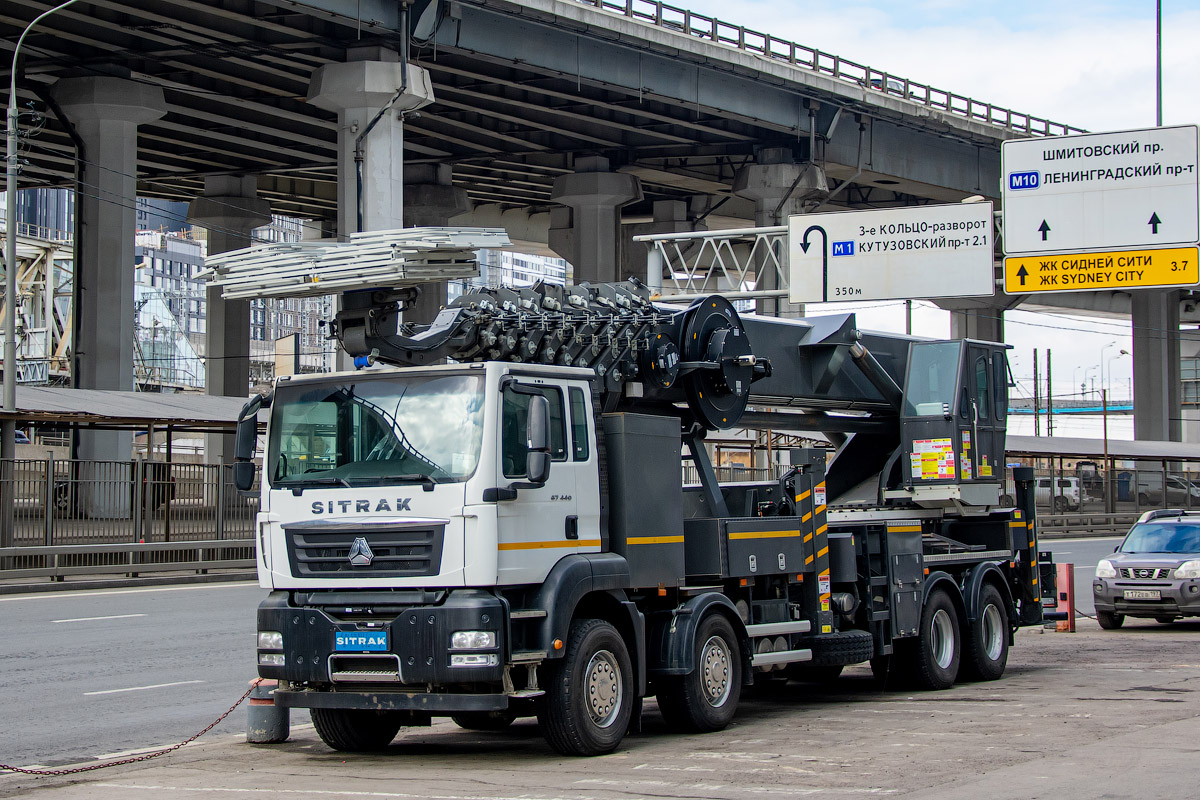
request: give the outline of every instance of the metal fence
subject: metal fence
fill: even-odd
[[[120,462],[88,461],[47,458],[0,462],[0,489],[14,497],[14,520],[10,543],[14,546],[45,546],[135,542],[214,541],[251,537],[258,504],[257,496],[243,496],[234,489],[230,465],[170,463],[137,460]]]
[[[775,62],[788,64],[955,115],[1031,135],[1061,135],[1085,132],[1081,129],[1026,114],[912,81],[812,48],[654,0],[576,0],[576,2],[668,30],[731,47]]]

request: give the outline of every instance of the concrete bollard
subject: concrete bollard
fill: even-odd
[[[288,739],[290,732],[289,709],[275,705],[273,694],[277,686],[277,680],[258,678],[251,682],[252,690],[249,700],[249,706],[247,730],[247,741],[251,743],[268,744],[282,743]]]

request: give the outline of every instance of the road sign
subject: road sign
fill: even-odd
[[[789,220],[790,301],[797,303],[994,295],[993,268],[993,204],[982,202],[791,216]]]
[[[1200,280],[1200,247],[1152,249],[1013,257],[1006,258],[1004,264],[1004,290],[1006,294],[1092,290],[1129,289],[1196,285]]]
[[[1004,141],[1002,149],[1003,246],[1007,255],[1094,250],[1111,250],[1196,244],[1200,239],[1200,171],[1197,152],[1197,125],[1131,131]]]

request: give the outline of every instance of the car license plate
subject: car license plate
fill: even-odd
[[[1124,590],[1124,599],[1129,600],[1161,600],[1161,595],[1159,590]]]
[[[335,651],[342,652],[379,652],[388,650],[388,637],[386,631],[335,631]]]

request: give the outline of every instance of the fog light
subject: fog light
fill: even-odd
[[[285,665],[285,655],[281,653],[260,653],[258,659],[259,665],[268,666],[276,666],[281,667]]]
[[[283,650],[283,636],[281,632],[269,631],[260,631],[258,634],[258,648],[266,650]]]
[[[495,654],[452,654],[450,660],[450,667],[482,667],[497,666],[499,657]]]
[[[451,641],[451,650],[467,650],[488,649],[496,647],[496,633],[491,631],[457,631],[452,634]]]
[[[1094,584],[1094,592],[1098,594],[1102,593],[1104,588],[1101,584]]]
[[[1189,593],[1194,594],[1200,593],[1200,586],[1193,584],[1188,587]]]

